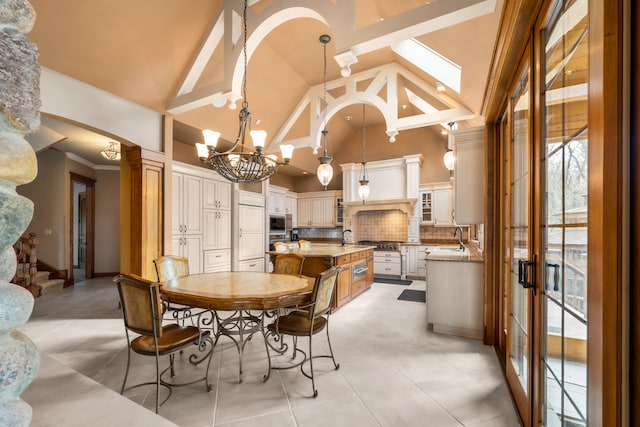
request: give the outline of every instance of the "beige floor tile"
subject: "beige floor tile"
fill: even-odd
[[[382,390],[373,390],[360,393],[363,402],[373,414],[380,425],[392,427],[399,426],[414,426],[461,427],[461,423],[420,389],[414,385],[410,384]]]
[[[256,335],[246,343],[243,358],[243,383],[238,383],[238,351],[227,337],[221,338],[214,351],[209,377],[213,390],[207,394],[202,383],[174,389],[172,397],[160,410],[160,416],[183,427],[234,426],[364,426],[459,425],[457,420],[471,426],[517,426],[517,418],[504,378],[493,349],[477,341],[426,331],[425,304],[396,300],[403,289],[425,289],[424,281],[415,281],[411,286],[377,284],[331,316],[330,326],[331,342],[340,369],[335,370],[329,359],[315,359],[317,398],[312,398],[311,382],[297,370],[272,370],[270,378],[265,384],[262,380],[268,366],[262,335]],[[98,384],[79,374],[83,373],[103,385],[100,390],[116,402],[123,402],[114,416],[125,425],[145,426],[144,418],[155,405],[155,387],[143,387],[127,391],[123,397],[119,395],[126,364],[126,341],[115,289],[111,277],[80,282],[73,287],[37,299],[30,320],[21,330],[34,340],[42,354],[99,388]],[[58,394],[58,376],[40,382],[39,391],[27,390],[24,395],[32,397],[35,421],[55,404],[64,425],[70,427],[89,425],[72,421],[61,404],[70,396],[88,407],[96,402],[94,395]],[[153,380],[155,376],[155,358],[133,354],[128,384]],[[181,380],[204,373],[204,365],[194,367],[188,364],[189,351],[175,360]],[[328,347],[324,333],[314,336],[314,354],[327,353]],[[306,351],[307,341],[301,339],[300,344]],[[167,366],[166,357],[161,360],[161,366]],[[274,366],[284,363],[274,358]]]
[[[333,399],[309,405],[304,405],[293,408],[295,419],[299,427],[359,427],[380,426],[358,397],[354,396],[353,397]]]

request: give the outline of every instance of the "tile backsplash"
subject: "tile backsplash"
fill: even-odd
[[[403,242],[407,241],[407,215],[403,212],[399,210],[386,210],[384,211],[362,211],[358,213],[356,217],[358,234],[357,240],[362,241],[398,241]]]

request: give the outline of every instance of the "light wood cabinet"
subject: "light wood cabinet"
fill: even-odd
[[[175,164],[172,176],[172,225],[171,254],[188,258],[190,274],[202,273],[207,265],[204,251],[213,250],[226,250],[225,260],[230,258],[231,240],[231,184],[221,179],[212,171],[185,165]],[[223,265],[216,265],[217,271],[230,270],[230,261]]]
[[[452,188],[439,188],[433,190],[433,224],[436,226],[450,226],[454,224],[454,220],[452,206]]]
[[[292,227],[297,227],[297,223],[298,201],[297,194],[292,192],[287,192],[286,199],[286,213],[292,215]]]
[[[268,194],[267,201],[268,210],[269,214],[278,215],[285,215],[287,212],[287,189],[285,188],[270,185]]]
[[[320,228],[335,227],[335,217],[336,213],[335,202],[335,191],[329,191],[326,192],[298,193],[298,201],[297,224],[298,228]]]
[[[413,277],[418,277],[418,246],[406,246],[406,275]]]
[[[456,162],[455,171],[455,215],[457,224],[478,224],[484,222],[484,205],[485,193],[484,189],[485,133],[485,127],[477,127],[457,131],[453,133]]]

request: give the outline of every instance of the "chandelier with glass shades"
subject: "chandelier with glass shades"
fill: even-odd
[[[363,102],[363,117],[362,121],[363,127],[363,149],[362,172],[362,179],[359,181],[360,185],[358,191],[358,195],[362,200],[364,204],[370,193],[370,189],[368,185],[369,182],[366,176],[366,136],[365,132],[366,128],[365,121],[365,105]]]
[[[321,131],[324,150],[322,156],[318,157],[320,164],[317,169],[317,176],[325,191],[327,190],[327,187],[333,176],[333,170],[331,163],[332,158],[327,152],[328,136],[329,132],[326,128],[326,109],[327,111],[326,95],[327,91],[326,86],[326,66],[327,62],[326,55],[326,46],[331,39],[330,35],[320,35],[319,41],[323,44],[324,52],[324,59],[323,80],[324,84],[323,89],[323,130]]]
[[[99,153],[106,159],[109,160],[121,160],[121,152],[120,143],[112,141],[108,143],[107,147]]]
[[[245,0],[243,19],[244,36],[243,51],[244,56],[243,97],[242,108],[239,114],[239,129],[237,137],[232,147],[225,151],[217,151],[216,149],[220,133],[212,130],[206,129],[202,131],[205,140],[204,144],[200,143],[196,144],[198,155],[202,163],[214,170],[227,180],[236,183],[253,183],[262,181],[273,175],[281,165],[288,164],[291,160],[294,147],[290,145],[280,145],[284,162],[278,162],[276,154],[264,155],[263,150],[267,134],[265,130],[252,130],[252,115],[248,108],[247,93],[247,0]],[[245,151],[245,140],[247,128],[252,139],[255,152]]]

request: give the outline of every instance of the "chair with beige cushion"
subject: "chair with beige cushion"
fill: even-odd
[[[180,257],[172,255],[166,255],[152,261],[153,262],[156,270],[158,282],[164,282],[179,277],[189,276],[189,268],[188,259],[184,257]],[[191,307],[179,306],[172,305],[165,303],[166,311],[171,314],[172,319],[182,322],[186,318],[191,317]]]
[[[208,331],[201,331],[198,327],[192,326],[183,327],[176,324],[162,325],[162,305],[159,288],[159,284],[131,274],[120,274],[115,279],[121,304],[128,348],[127,355],[127,365],[121,390],[121,394],[130,389],[145,385],[156,384],[156,394],[155,411],[170,398],[172,387],[192,384],[204,380],[206,392],[210,391],[211,387],[208,381],[208,374],[213,352],[213,342]],[[194,364],[198,364],[207,359],[207,367],[203,377],[186,383],[167,382],[162,376],[169,370],[171,377],[175,377],[174,362],[174,353],[195,345],[201,352],[206,349],[207,343],[211,346],[208,353],[201,358],[194,354],[189,357],[189,361]],[[126,388],[131,359],[131,351],[144,356],[155,356],[156,366],[156,381],[141,383]],[[160,356],[169,355],[169,366],[160,372]],[[168,387],[169,395],[159,403],[159,394],[160,386]],[[131,340],[130,333],[139,334]]]
[[[177,277],[181,277],[189,275],[189,267],[187,258],[170,255],[166,255],[154,260],[153,261],[159,282],[167,281]]]
[[[299,351],[304,357],[302,361],[289,366],[276,367],[272,369],[288,369],[300,366],[301,372],[312,381],[313,397],[317,397],[318,392],[315,386],[313,359],[322,357],[331,358],[335,369],[340,368],[335,360],[330,341],[328,326],[332,297],[341,267],[332,267],[316,277],[310,301],[306,306],[298,307],[293,311],[286,315],[279,317],[267,327],[269,331],[277,335],[289,335],[293,337],[293,359]],[[326,330],[330,354],[313,356],[312,351],[312,336],[322,331]],[[308,355],[297,346],[297,337],[309,337],[309,342]],[[305,372],[304,365],[308,360],[310,367],[310,373]]]
[[[298,275],[302,273],[303,264],[305,259],[304,257],[293,253],[288,254],[280,254],[275,257],[273,273],[294,275]]]

